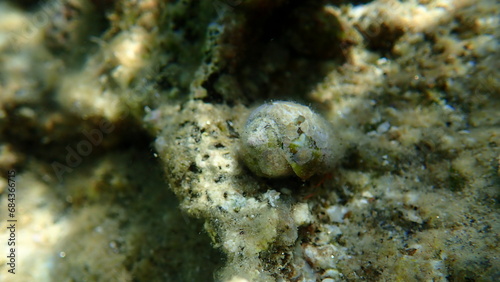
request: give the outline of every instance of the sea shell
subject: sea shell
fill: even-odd
[[[271,178],[287,177],[295,174],[302,179],[306,180],[315,174],[328,172],[334,166],[340,155],[340,141],[333,133],[332,125],[308,107],[293,102],[281,101],[277,101],[261,105],[250,114],[241,137],[242,141],[241,155],[248,168],[259,176]]]

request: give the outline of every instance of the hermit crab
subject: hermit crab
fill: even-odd
[[[284,101],[274,101],[260,106],[251,113],[245,125],[242,135],[241,157],[252,172],[261,177],[274,178],[286,177],[295,175],[304,180],[316,174],[329,172],[339,158],[341,145],[339,139],[334,134],[331,124],[318,114],[312,111],[309,107],[292,102]]]

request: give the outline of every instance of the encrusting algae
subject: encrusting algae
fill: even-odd
[[[500,140],[499,20],[500,4],[495,0],[357,1],[306,0],[302,1],[268,0],[96,1],[72,0],[25,1],[1,1],[0,7],[0,208],[7,207],[7,172],[15,169],[19,192],[18,271],[15,278],[22,281],[85,280],[119,280],[206,281],[208,276],[217,281],[257,281],[440,280],[498,281],[500,219],[498,215]],[[0,255],[0,280],[9,280],[5,255]],[[111,130],[91,140],[84,132],[95,132],[105,122]],[[92,144],[88,149],[67,157],[67,148],[78,148],[79,144]],[[51,164],[56,162],[71,169],[58,177]]]

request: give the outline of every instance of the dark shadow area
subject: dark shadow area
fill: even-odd
[[[13,5],[25,10],[32,11],[38,8],[44,1],[38,0],[10,0],[6,1]]]
[[[373,2],[373,0],[330,0],[329,3],[336,5],[342,5],[351,4],[355,6],[358,5],[366,4],[370,2]]]
[[[234,9],[235,16],[240,24],[226,24],[228,30],[224,32],[221,55],[225,60],[225,66],[218,72],[211,75],[204,85],[210,95],[203,101],[214,103],[221,103],[224,99],[224,95],[217,92],[217,84],[224,84],[225,74],[236,76],[238,91],[251,103],[255,100],[288,98],[286,99],[304,100],[304,95],[316,86],[333,67],[343,64],[347,59],[347,55],[352,44],[345,36],[342,25],[332,11],[325,9],[325,1],[284,1],[281,5],[259,4],[248,5],[244,3]],[[230,103],[231,97],[224,101]]]
[[[90,116],[84,120],[73,114],[65,111],[50,103],[48,99],[44,99],[45,104],[7,104],[2,108],[6,113],[4,124],[0,131],[1,140],[12,145],[16,151],[47,162],[58,162],[65,164],[69,155],[73,156],[77,154],[82,158],[97,156],[110,150],[125,149],[132,147],[138,147],[147,148],[153,139],[138,122],[130,116],[116,122],[112,122],[101,116]],[[69,157],[74,161],[74,157]]]
[[[368,26],[368,28],[364,30],[359,28],[365,40],[366,40],[368,49],[372,51],[378,52],[384,56],[390,56],[393,48],[397,41],[405,32],[402,27],[383,22],[381,23],[374,23]]]
[[[67,66],[77,67],[83,64],[93,48],[97,47],[97,43],[91,40],[94,38],[98,38],[109,28],[110,24],[107,18],[107,12],[113,5],[113,1],[91,1],[81,5],[75,5],[70,2],[58,3],[49,3],[40,7],[36,12],[38,17],[46,17],[45,22],[40,22],[38,28],[43,29],[44,39],[44,43],[48,50],[54,55],[63,59]]]
[[[136,150],[115,150],[88,161],[68,176],[63,185],[54,185],[57,196],[63,201],[71,199],[62,217],[70,224],[69,235],[64,237],[55,248],[65,251],[66,258],[55,257],[52,278],[64,277],[78,281],[89,280],[100,281],[119,280],[144,281],[212,281],[212,273],[222,265],[223,257],[217,250],[211,247],[211,241],[203,229],[203,222],[191,218],[181,213],[178,208],[179,203],[165,183],[159,164],[148,149],[144,148]]]

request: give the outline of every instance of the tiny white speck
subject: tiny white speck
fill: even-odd
[[[378,126],[376,131],[380,134],[387,132],[390,128],[391,126],[389,122],[385,122],[383,123]]]
[[[452,106],[448,105],[444,105],[444,110],[449,111],[455,111],[455,110]]]
[[[377,65],[382,65],[386,63],[387,63],[388,60],[387,59],[383,57],[383,58],[378,59],[377,61]]]

